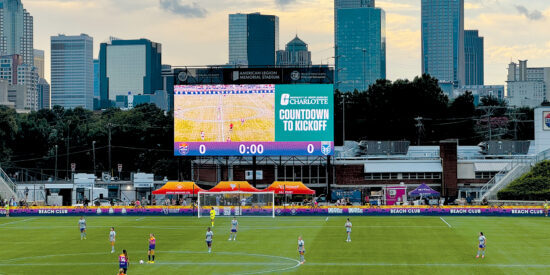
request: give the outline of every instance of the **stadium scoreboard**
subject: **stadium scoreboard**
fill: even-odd
[[[251,84],[237,85],[219,84],[217,85],[175,85],[174,90],[174,155],[179,156],[269,156],[287,155],[318,156],[332,155],[334,146],[333,95],[333,84]]]

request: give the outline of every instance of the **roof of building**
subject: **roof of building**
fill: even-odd
[[[294,39],[292,39],[289,43],[288,41],[287,46],[307,46],[307,43],[306,43],[302,40],[296,35]]]

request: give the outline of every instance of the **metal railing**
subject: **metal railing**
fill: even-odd
[[[494,198],[496,198],[497,193],[513,181],[518,178],[525,173],[527,173],[531,167],[540,162],[546,160],[550,159],[550,149],[546,149],[548,150],[543,151],[532,157],[515,159],[504,168],[500,171],[488,182],[481,188],[481,195],[480,200]]]
[[[4,171],[0,166],[0,185],[5,185],[7,190],[10,191],[10,196],[16,196],[16,185],[12,180]]]

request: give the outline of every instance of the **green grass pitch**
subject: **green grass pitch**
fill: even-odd
[[[497,217],[443,217],[449,226],[439,217],[350,217],[353,223],[352,242],[347,244],[344,225],[346,217],[283,217],[271,218],[245,217],[239,218],[239,230],[237,241],[228,241],[230,218],[217,218],[214,230],[213,254],[208,254],[205,242],[205,232],[210,222],[208,218],[184,217],[87,217],[89,239],[81,241],[77,222],[79,217],[14,217],[0,220],[0,274],[118,274],[118,256],[123,248],[128,250],[130,261],[129,274],[368,274],[548,274],[550,267],[550,220],[541,218]],[[147,261],[148,233],[154,233],[157,239],[156,264],[140,264],[139,260]],[[487,237],[487,258],[475,259],[478,231],[483,231]],[[306,263],[298,266],[297,239],[299,235],[303,236],[306,246]],[[108,238],[110,226],[115,227],[117,233],[116,254],[111,254]]]

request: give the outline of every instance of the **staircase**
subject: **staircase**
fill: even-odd
[[[498,192],[507,186],[516,179],[520,177],[524,174],[530,171],[533,166],[541,161],[550,159],[550,148],[536,155],[535,157],[527,159],[519,159],[509,164],[494,177],[481,188],[481,193],[480,202],[484,199],[491,200],[496,200]]]
[[[4,171],[1,167],[0,170],[0,197],[5,200],[5,199],[9,199],[13,197],[16,198],[16,192],[15,194],[16,189],[16,185],[15,184],[11,179]]]

